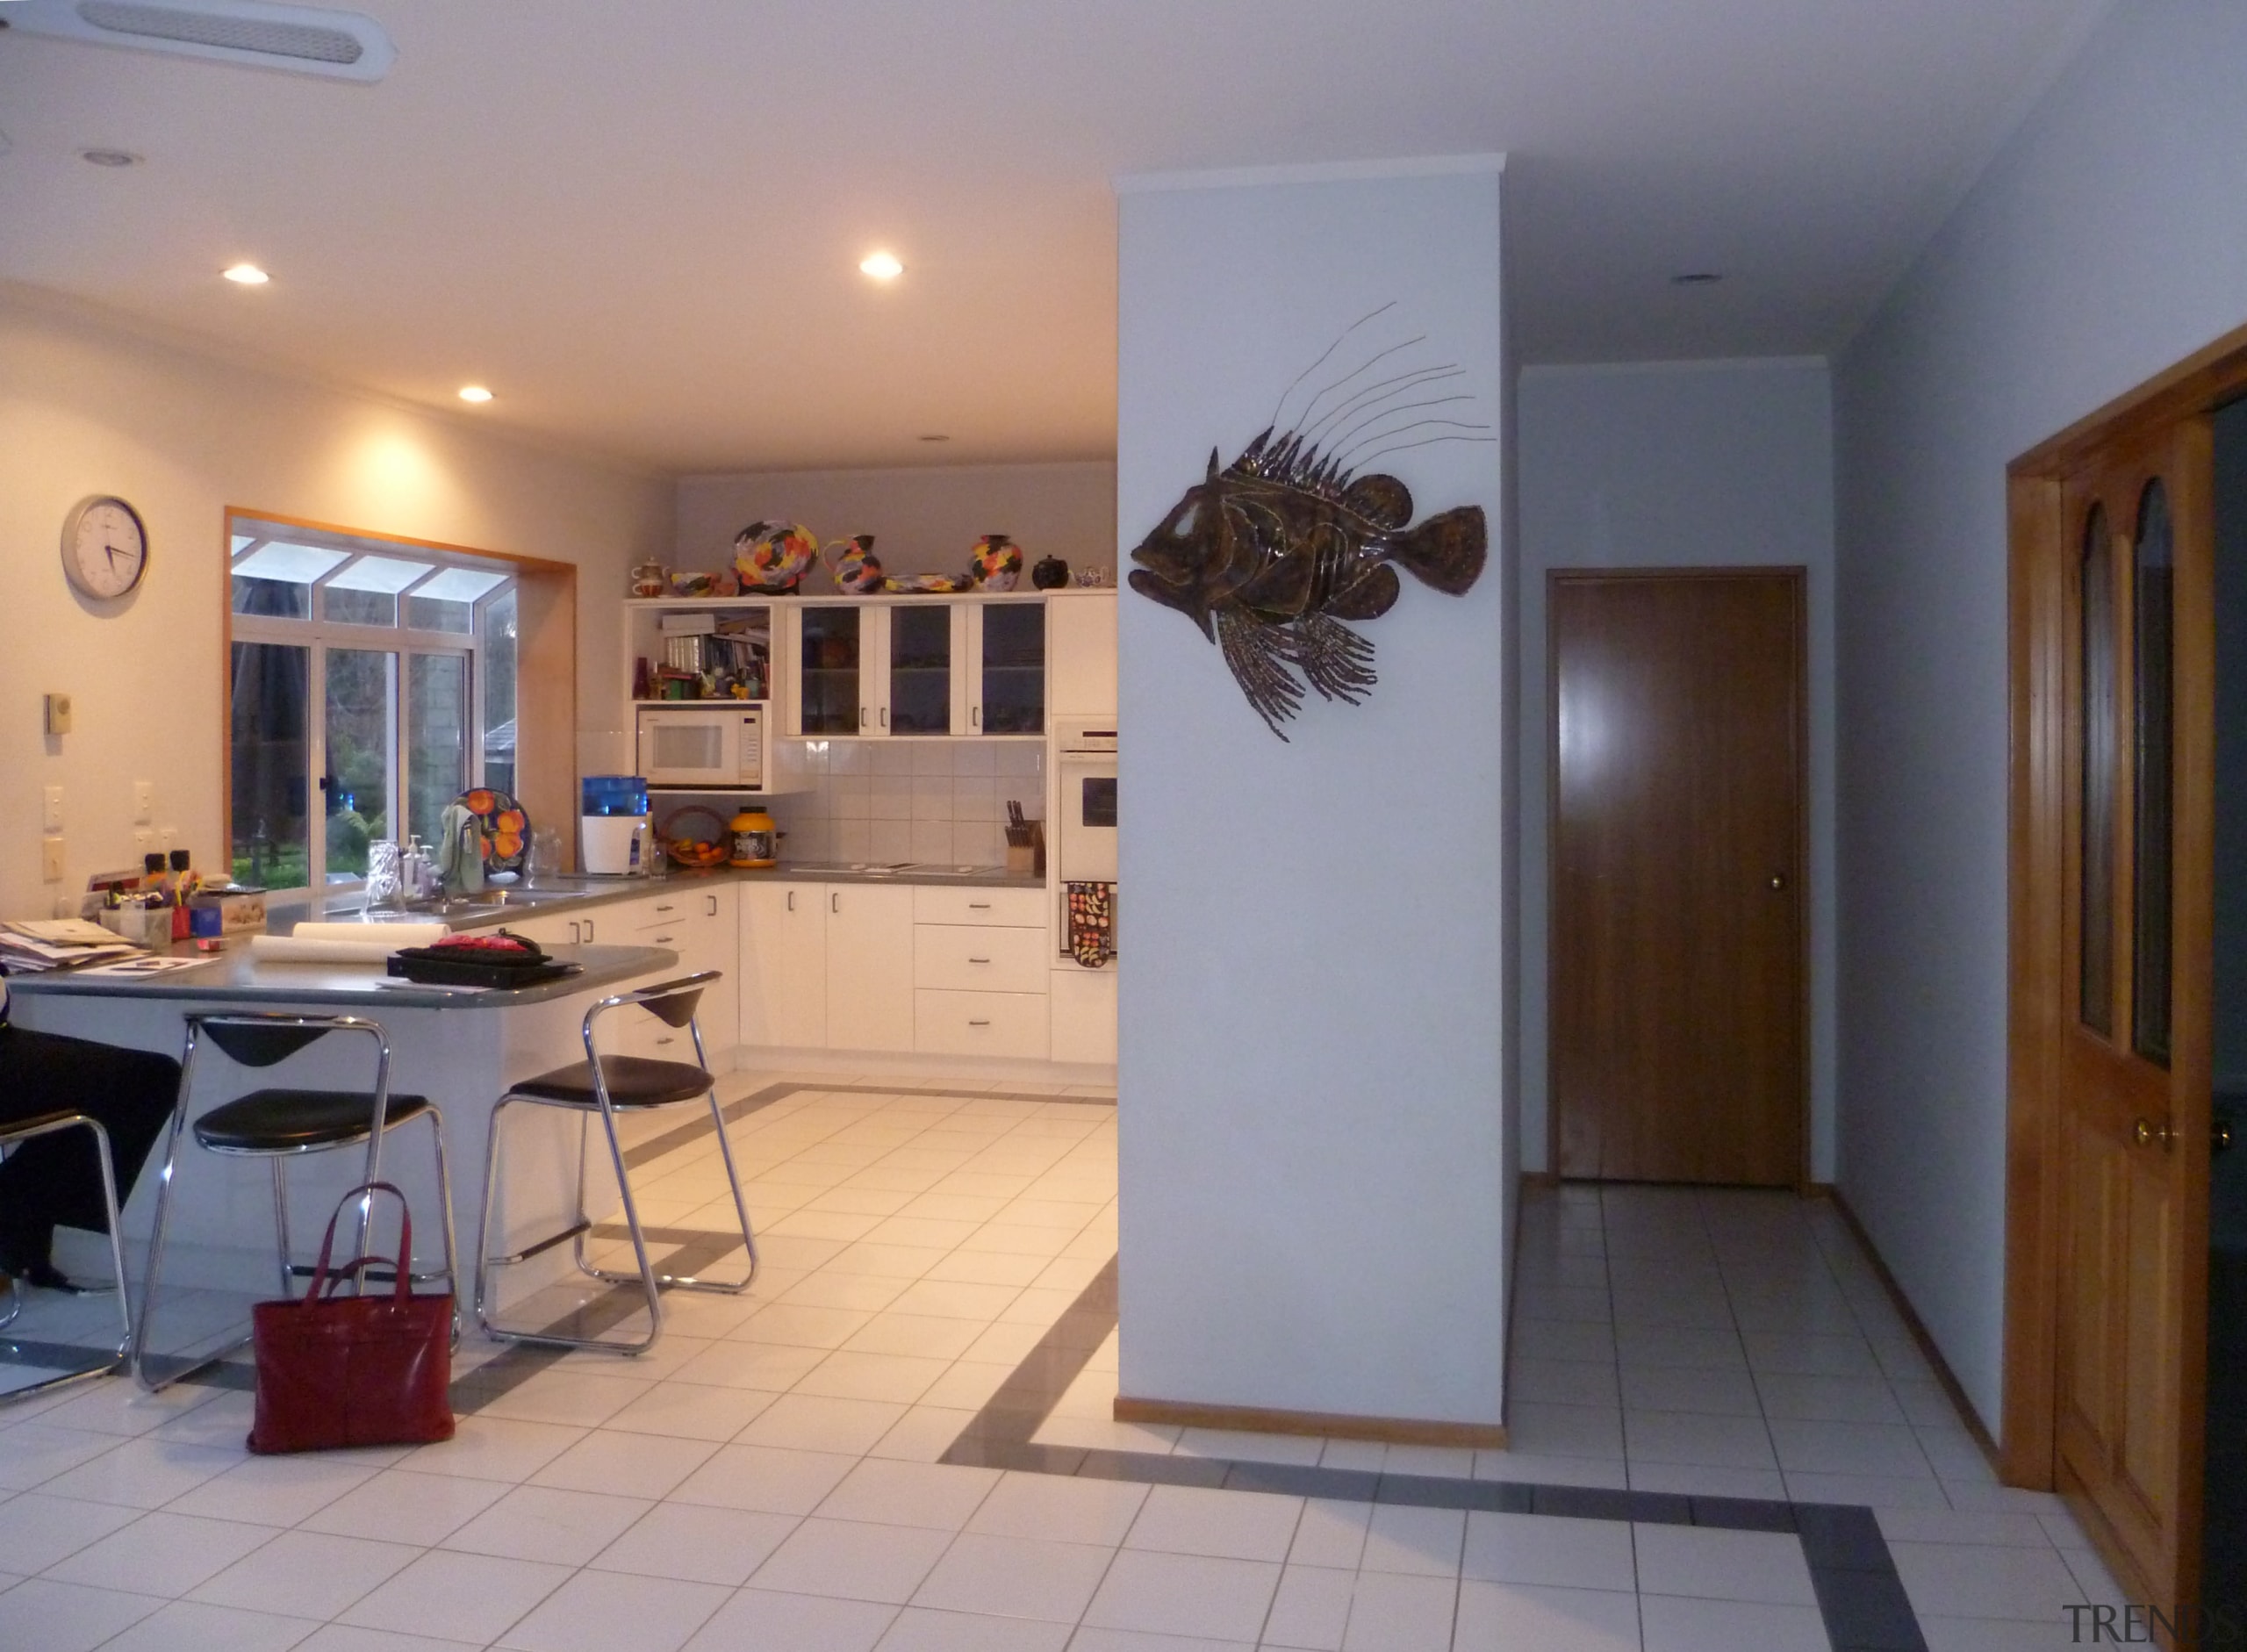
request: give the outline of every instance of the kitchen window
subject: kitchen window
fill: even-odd
[[[363,880],[371,842],[414,835],[434,842],[442,809],[472,785],[516,792],[518,569],[507,560],[239,516],[231,519],[228,844],[234,878],[275,889],[299,889]]]

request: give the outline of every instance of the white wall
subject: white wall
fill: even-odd
[[[1833,1177],[1835,941],[1833,460],[1829,374],[1823,361],[1797,359],[1524,370],[1518,428],[1521,515],[1521,691],[1518,771],[1523,832],[1520,954],[1523,1157],[1529,1169],[1547,1169],[1549,959],[1547,571],[1557,569],[1802,564],[1808,570],[1810,1066],[1812,1175],[1821,1182]]]
[[[875,553],[890,573],[964,572],[979,536],[1003,531],[1023,547],[1029,563],[1052,553],[1075,568],[1114,565],[1115,466],[1106,461],[971,466],[772,472],[690,476],[678,482],[672,566],[717,570],[730,559],[735,535],[759,519],[803,523],[827,542],[865,532],[876,535]],[[824,593],[831,587],[823,573],[809,575],[806,588]]]
[[[39,914],[92,870],[133,863],[132,783],[154,782],[158,824],[174,824],[200,867],[220,867],[226,508],[235,506],[350,528],[578,563],[579,577],[579,715],[581,728],[612,727],[621,716],[621,598],[632,559],[664,551],[671,532],[669,484],[520,444],[457,418],[418,413],[197,352],[20,290],[0,290],[0,600],[8,632],[0,669],[0,915]],[[150,567],[139,590],[113,605],[90,605],[66,585],[59,560],[61,526],[75,502],[93,492],[117,493],[138,506],[150,532]],[[40,789],[65,786],[67,883],[40,880]],[[53,690],[73,694],[75,731],[53,740],[41,734],[40,693]]]
[[[1511,1192],[1504,1167],[1501,822],[1505,813],[1503,579],[1494,543],[1491,570],[1463,600],[1435,594],[1409,577],[1394,611],[1362,628],[1377,650],[1380,683],[1365,706],[1308,703],[1284,745],[1250,711],[1216,650],[1187,617],[1127,591],[1120,601],[1122,1394],[1137,1398],[1481,1424],[1500,1420]],[[1501,334],[1499,176],[1488,159],[1473,170],[1126,190],[1121,200],[1118,535],[1127,552],[1203,474],[1212,444],[1228,459],[1264,426],[1282,391],[1353,321],[1393,299],[1403,332],[1424,332],[1494,421],[1506,403]],[[1420,515],[1471,502],[1502,524],[1501,446],[1442,445],[1395,456]]]
[[[2007,554],[2004,471],[2009,459],[2247,320],[2246,104],[2237,89],[2247,54],[2247,10],[2234,0],[2142,0],[2114,10],[1838,364],[1835,383],[1838,486],[1839,844],[1841,873],[1840,1183],[1986,1422],[1999,1421],[2002,1332],[2006,990]]]

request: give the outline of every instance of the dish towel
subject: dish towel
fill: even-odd
[[[447,893],[479,893],[485,887],[484,842],[480,820],[462,802],[456,801],[445,808],[440,821],[436,857],[439,872]]]
[[[1069,950],[1078,964],[1088,968],[1100,968],[1115,957],[1114,916],[1115,883],[1072,881],[1066,884]]]

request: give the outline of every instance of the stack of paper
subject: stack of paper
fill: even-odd
[[[109,963],[141,955],[146,950],[126,942],[111,931],[86,920],[71,918],[0,923],[0,966],[11,973],[26,973]]]

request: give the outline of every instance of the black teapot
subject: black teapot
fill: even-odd
[[[1066,586],[1069,578],[1069,570],[1066,563],[1055,557],[1047,556],[1037,562],[1030,571],[1031,584],[1035,589],[1047,590]]]

